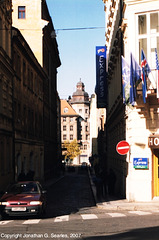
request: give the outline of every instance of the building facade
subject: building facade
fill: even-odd
[[[105,163],[105,154],[106,156],[105,149],[105,144],[106,146],[105,139],[105,129],[106,113],[106,109],[104,108],[97,108],[97,98],[96,94],[92,94],[91,96],[90,103],[90,161],[93,167],[94,163],[94,161],[93,163],[95,156],[98,160],[98,163],[95,164],[99,164],[101,169],[106,168]]]
[[[0,189],[4,189],[9,183],[14,180],[14,158],[13,153],[14,149],[13,138],[13,80],[14,72],[12,68],[11,53],[11,38],[12,16],[11,18],[12,10],[12,4],[10,0],[6,1],[1,1],[0,4]]]
[[[68,102],[67,100],[61,100],[61,133],[62,147],[63,145],[65,141],[70,142],[74,140],[79,140],[78,134],[79,130],[79,121],[80,117],[79,116],[76,112]],[[73,160],[73,164],[78,164],[78,160],[77,157]],[[63,150],[63,161],[65,158],[65,150],[63,146],[62,148]]]
[[[107,139],[107,145],[106,150],[108,171],[111,167],[114,171],[117,179],[115,188],[116,194],[120,195],[126,198],[130,201],[148,201],[159,196],[159,189],[158,154],[159,150],[158,145],[158,134],[159,130],[158,121],[158,112],[157,85],[156,64],[155,47],[159,51],[159,8],[158,10],[159,1],[149,1],[145,0],[137,1],[128,0],[122,1],[116,0],[103,0],[105,6],[106,18],[106,43],[107,49],[108,93],[107,104],[108,102],[106,127]],[[123,101],[124,92],[122,79],[123,66],[122,55],[129,66],[129,75],[131,75],[130,66],[131,66],[130,55],[133,54],[136,63],[141,65],[141,50],[143,49],[151,71],[148,75],[147,82],[147,92],[145,102],[143,97],[144,93],[142,89],[142,83],[135,85],[136,96],[134,103],[131,102],[129,97],[129,105]],[[116,150],[116,144],[122,140],[126,140],[130,146],[130,151],[125,155],[119,155]]]
[[[85,87],[84,83],[80,80],[77,84],[76,86],[76,90],[73,94],[71,99],[69,99],[69,102],[73,108],[80,116],[80,129],[81,129],[79,138],[77,139],[80,141],[81,149],[81,153],[78,158],[78,164],[80,164],[83,162],[89,163],[90,151],[90,102],[88,93],[85,91]]]
[[[14,28],[12,30],[12,50],[13,68],[15,72],[13,88],[14,110],[14,136],[15,158],[15,180],[17,180],[20,173],[22,172],[26,175],[29,171],[33,171],[35,179],[43,180],[44,176],[44,132],[43,128],[44,116],[44,98],[43,94],[44,90],[43,88],[45,81],[47,77],[43,69],[37,60],[29,46],[22,35],[18,29]]]
[[[61,64],[59,56],[58,48],[54,28],[51,17],[50,17],[47,5],[45,0],[35,0],[31,1],[13,0],[13,26],[19,29],[21,33],[24,37],[29,45],[38,61],[43,68],[47,76],[44,80],[44,90],[43,95],[44,107],[43,111],[44,115],[43,122],[44,146],[44,174],[46,178],[48,178],[57,173],[57,169],[60,161],[58,154],[57,147],[60,146],[59,141],[58,134],[57,129],[58,131],[58,114],[59,110],[56,108],[60,105],[58,103],[59,99],[57,91],[57,69]]]

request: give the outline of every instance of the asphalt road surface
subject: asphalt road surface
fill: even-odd
[[[0,239],[52,239],[65,240],[69,239],[96,240],[159,240],[159,211],[111,211],[97,208],[94,203],[94,200],[90,186],[87,172],[83,171],[68,173],[59,181],[55,184],[48,187],[47,191],[48,199],[48,208],[45,217],[40,219],[36,218],[11,218],[0,222]]]

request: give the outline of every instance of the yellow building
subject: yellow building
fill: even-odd
[[[159,196],[159,167],[158,163],[159,155],[159,148],[158,139],[159,127],[158,123],[159,117],[159,105],[157,97],[157,83],[156,66],[155,47],[159,53],[159,9],[158,11],[159,1],[155,1],[142,0],[138,1],[127,0],[123,1],[115,0],[103,0],[105,6],[106,20],[106,35],[108,83],[108,96],[107,121],[106,125],[107,133],[107,144],[106,148],[107,152],[108,169],[113,168],[117,179],[115,188],[116,194],[121,195],[131,201],[148,201]],[[127,105],[123,101],[123,73],[122,55],[128,65],[129,73],[132,77],[130,67],[131,66],[130,56],[132,52],[137,64],[141,65],[141,50],[143,49],[151,71],[148,75],[147,84],[147,92],[145,102],[143,97],[142,82],[135,87],[136,95],[134,104],[130,103],[130,97]],[[130,151],[125,155],[119,155],[116,150],[116,144],[122,140],[126,140],[130,146]]]
[[[13,7],[13,11],[12,15],[13,19],[13,26],[14,26],[19,29],[26,40],[29,44],[36,57],[41,65],[43,65],[43,40],[42,42],[43,36],[43,30],[45,26],[49,23],[48,19],[45,19],[43,6],[45,1],[38,0],[34,1],[13,0],[12,1]]]

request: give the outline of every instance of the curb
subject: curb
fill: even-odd
[[[100,209],[107,210],[112,210],[119,211],[123,210],[128,211],[146,211],[148,210],[159,211],[159,200],[157,201],[153,200],[150,202],[130,202],[126,199],[120,200],[111,200],[107,201],[103,200],[103,202],[99,202],[96,196],[96,188],[94,183],[93,182],[91,174],[89,169],[88,168],[88,173],[90,181],[90,183],[91,187],[95,202],[96,206]]]

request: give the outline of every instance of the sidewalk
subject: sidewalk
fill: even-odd
[[[130,202],[126,199],[118,199],[114,197],[108,196],[107,199],[103,199],[99,200],[96,195],[96,187],[93,181],[93,179],[94,175],[91,174],[89,169],[88,168],[89,179],[90,177],[90,182],[92,190],[96,204],[97,207],[101,209],[109,210],[113,210],[117,211],[118,210],[122,210],[137,211],[142,210],[146,211],[147,210],[151,210],[155,211],[159,210],[159,198],[154,198],[152,201],[148,202]]]

